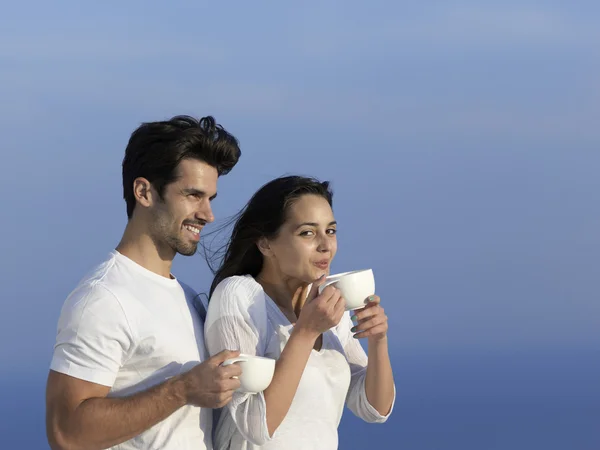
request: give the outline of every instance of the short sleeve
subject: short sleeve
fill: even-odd
[[[134,342],[130,326],[118,299],[107,289],[97,284],[92,286],[84,286],[73,292],[66,300],[59,319],[56,340],[50,369],[76,378],[110,387],[114,384],[119,369],[128,358]]]

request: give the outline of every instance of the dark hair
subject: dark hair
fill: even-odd
[[[215,276],[211,285],[209,297],[221,281],[231,276],[248,274],[255,277],[260,273],[263,263],[263,257],[257,246],[258,240],[263,237],[272,238],[276,236],[287,217],[288,210],[301,196],[309,194],[321,196],[332,206],[333,193],[327,181],[322,182],[314,178],[298,176],[287,176],[275,179],[262,186],[239,213],[229,222],[234,224],[231,236],[227,243],[213,255],[212,261],[204,246],[206,260]],[[215,258],[222,261],[218,269],[214,269]]]
[[[176,179],[176,169],[181,161],[188,158],[200,160],[214,167],[217,171],[219,176],[227,174],[236,164],[241,154],[237,139],[216,123],[214,118],[210,116],[204,117],[199,120],[189,116],[175,116],[169,120],[144,123],[133,132],[128,143],[122,165],[123,187],[123,196],[126,202],[128,220],[132,217],[136,201],[133,194],[133,181],[139,177],[144,177],[152,184],[162,198],[165,187]]]

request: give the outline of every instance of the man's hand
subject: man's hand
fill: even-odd
[[[240,377],[242,370],[238,364],[233,364],[226,366],[222,366],[223,361],[239,356],[240,352],[225,350],[196,366],[181,376],[185,386],[185,403],[201,407],[214,408],[221,408],[231,401],[234,392],[240,385],[240,381],[236,377]]]

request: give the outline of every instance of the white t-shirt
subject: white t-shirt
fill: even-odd
[[[127,396],[147,389],[187,370],[206,359],[202,322],[192,305],[196,292],[174,278],[168,279],[146,269],[114,250],[105,262],[96,267],[76,288],[65,301],[60,315],[55,348],[50,368],[55,371],[91,382],[111,387],[109,397]],[[120,450],[146,449],[211,450],[212,409],[184,406],[163,421],[134,438],[112,448]]]
[[[338,429],[345,403],[353,413],[367,422],[381,423],[386,421],[388,416],[382,416],[368,402],[365,390],[367,357],[360,343],[352,337],[350,315],[346,313],[338,326],[324,333],[321,351],[313,350],[310,356],[288,413],[273,435],[269,436],[266,419],[266,405],[263,393],[255,394],[235,393],[233,399],[223,410],[216,428],[214,447],[219,450],[226,449],[238,450],[267,449],[305,450],[310,449],[329,450],[338,448]],[[205,339],[209,353],[213,355],[225,349],[238,349],[243,353],[278,359],[289,338],[293,326],[255,280],[250,276],[235,276],[226,279],[217,286],[209,303],[205,327]]]

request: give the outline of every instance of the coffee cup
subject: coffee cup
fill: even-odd
[[[276,359],[244,354],[240,354],[238,357],[229,359],[223,362],[222,366],[225,366],[236,363],[240,365],[243,373],[238,377],[242,386],[236,390],[242,392],[254,394],[264,391],[270,384],[272,380],[275,368]]]
[[[359,270],[341,273],[328,276],[323,284],[319,288],[319,294],[328,286],[332,285],[341,291],[342,296],[345,299],[347,311],[358,309],[364,307],[368,302],[368,297],[375,294],[375,284],[374,275],[372,269]]]

